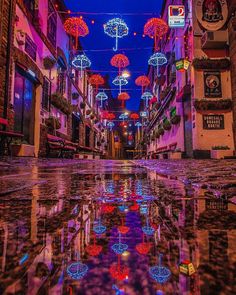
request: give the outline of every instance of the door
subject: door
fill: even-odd
[[[185,150],[186,156],[190,158],[193,156],[193,151],[192,132],[192,125],[191,106],[191,98],[189,97],[184,103],[183,101],[184,125],[184,134]]]
[[[29,144],[34,145],[34,99],[33,101],[34,95],[34,86],[33,82],[21,73],[16,71],[15,77],[14,96],[14,110],[15,114],[14,121],[14,131],[24,134],[24,140]]]
[[[80,120],[79,116],[75,115],[77,114],[72,114],[72,141],[75,142],[79,142],[79,132],[80,124]]]

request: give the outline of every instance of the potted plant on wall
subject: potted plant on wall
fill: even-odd
[[[224,159],[226,157],[232,157],[233,155],[233,150],[232,150],[227,146],[214,146],[213,148],[212,146],[211,154],[211,158],[214,159]]]
[[[50,132],[52,132],[61,128],[61,123],[59,119],[53,116],[51,116],[45,120],[45,124]]]
[[[65,98],[59,93],[55,93],[51,95],[51,101],[52,105],[53,105],[67,115],[70,115],[72,111],[72,107],[68,100]]]
[[[181,116],[176,114],[175,115],[171,117],[170,122],[171,120],[171,124],[175,125],[179,124],[181,120]]]
[[[163,126],[164,130],[170,131],[169,130],[171,129],[171,125],[170,121],[166,118],[163,122]]]

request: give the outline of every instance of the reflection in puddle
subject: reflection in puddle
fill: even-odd
[[[1,277],[0,294],[102,294],[138,294],[142,295],[157,294],[235,294],[236,254],[236,205],[207,195],[203,189],[194,189],[188,185],[126,162],[79,162],[68,165],[30,165],[20,171],[12,169],[12,174],[18,173],[19,177],[14,181],[18,182],[21,177],[22,184],[33,182],[38,184],[3,196],[0,205],[0,259]],[[7,179],[5,183],[4,188],[8,186]],[[9,182],[14,180],[10,177]]]

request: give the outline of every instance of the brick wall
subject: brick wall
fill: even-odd
[[[229,24],[229,36],[230,50],[229,52],[231,60],[231,75],[232,89],[233,109],[233,120],[234,138],[234,142],[236,147],[236,16],[230,19]],[[236,0],[232,0],[231,2],[230,0],[230,5],[229,9],[231,15],[233,11],[234,12],[236,13]]]

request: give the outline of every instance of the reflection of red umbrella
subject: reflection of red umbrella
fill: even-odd
[[[124,221],[122,217],[122,225],[120,226],[118,226],[118,231],[119,233],[124,235],[128,233],[130,229],[130,228],[124,225]]]
[[[157,49],[157,44],[158,38],[160,38],[167,33],[168,29],[168,25],[167,24],[163,19],[157,18],[152,18],[148,20],[144,27],[144,34],[149,36],[150,38],[154,38],[154,42],[155,52]]]
[[[109,205],[105,205],[103,206],[102,207],[102,212],[105,214],[109,214],[113,212],[115,208],[114,206]]]
[[[141,86],[142,88],[142,94],[144,90],[144,87],[146,87],[150,85],[150,81],[148,77],[144,75],[143,76],[139,76],[135,81],[135,82],[137,86]]]
[[[152,244],[144,241],[144,236],[143,234],[143,239],[142,243],[140,243],[136,245],[136,249],[139,254],[146,255],[148,254],[152,246]]]
[[[98,87],[104,84],[105,82],[103,77],[99,74],[93,74],[89,79],[89,83],[94,86],[96,87],[96,94],[98,90]]]
[[[97,256],[101,253],[102,249],[102,246],[96,244],[95,234],[94,237],[94,243],[87,246],[86,249],[87,253],[91,256]]]
[[[75,37],[76,41],[76,45],[75,47],[77,50],[78,46],[78,37],[82,37],[86,36],[89,32],[89,30],[86,24],[81,18],[77,17],[71,17],[66,20],[64,24],[64,28],[66,32],[67,33],[72,36]]]
[[[117,54],[113,56],[111,60],[111,65],[118,68],[119,72],[119,76],[121,72],[121,69],[127,67],[130,63],[128,57],[123,54]]]
[[[111,265],[110,270],[109,270],[112,277],[113,278],[117,280],[121,280],[120,281],[124,280],[128,277],[129,273],[129,268],[127,266],[123,265],[121,265],[120,260],[120,255],[118,255],[118,262],[117,264],[115,263]]]
[[[120,126],[123,127],[127,126],[127,123],[126,122],[122,122],[121,121]]]
[[[130,98],[129,94],[126,92],[122,92],[120,95],[119,93],[118,100],[122,101],[122,107],[123,109],[125,105],[125,101],[129,100]]]

